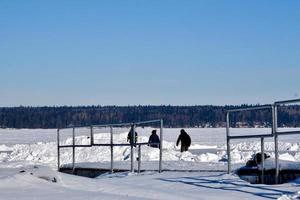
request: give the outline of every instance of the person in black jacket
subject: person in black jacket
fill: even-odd
[[[127,142],[128,142],[135,147],[136,147],[136,144],[138,139],[138,135],[136,131],[135,132],[134,137],[132,137],[133,135],[133,128],[132,126],[128,134],[127,138]]]
[[[176,145],[177,147],[180,141],[181,143],[181,152],[188,151],[189,146],[190,148],[191,143],[191,139],[189,135],[188,135],[184,129],[181,129],[180,134],[177,140]]]
[[[148,144],[150,147],[159,148],[160,148],[160,140],[157,134],[155,133],[158,131],[154,130],[153,129],[151,136],[149,137]],[[152,143],[158,143],[156,144],[150,144]]]

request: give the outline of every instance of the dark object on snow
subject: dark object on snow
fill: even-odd
[[[257,164],[254,160],[250,159],[252,160],[248,160],[246,164],[247,167],[256,167],[257,165]]]
[[[157,134],[155,133],[158,131],[154,130],[153,129],[151,136],[149,138],[148,142],[150,147],[159,148],[160,148],[160,144],[150,144],[153,143],[160,143],[160,140]]]
[[[58,180],[54,177],[42,176],[37,177],[40,178],[50,182],[56,183],[57,181]]]
[[[131,128],[128,134],[127,138],[127,142],[128,142],[135,147],[136,147],[136,143],[138,138],[137,132],[135,132],[134,137],[132,137],[133,135],[133,128]]]
[[[180,141],[181,143],[181,152],[188,151],[189,146],[190,148],[191,143],[191,139],[189,135],[188,135],[184,129],[181,129],[180,134],[177,140],[176,145],[177,147]]]
[[[262,157],[261,153],[256,153],[251,160],[247,161],[246,166],[249,167],[255,167],[261,163],[262,161]],[[264,158],[265,160],[270,157],[270,156],[265,153],[264,154]]]
[[[22,171],[19,171],[19,173],[23,173],[27,171],[24,170],[20,170]]]
[[[262,157],[261,153],[257,153],[255,156],[256,163],[259,164],[262,162]],[[270,157],[270,156],[265,153],[264,154],[264,160],[265,160]]]

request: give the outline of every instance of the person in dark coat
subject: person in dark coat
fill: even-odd
[[[188,135],[184,129],[183,128],[180,132],[180,134],[177,140],[176,145],[177,147],[180,141],[181,143],[181,152],[188,151],[189,146],[190,148],[191,143],[191,139],[189,135]]]
[[[131,145],[136,146],[136,141],[137,143],[138,135],[136,131],[133,138],[132,136],[133,134],[132,135],[133,131],[133,129],[132,126],[128,134],[127,139],[127,143],[128,141]]]
[[[153,129],[151,136],[149,137],[148,144],[150,147],[159,148],[160,148],[160,144],[150,144],[153,143],[160,143],[160,140],[157,134],[155,133],[158,131],[154,130]]]

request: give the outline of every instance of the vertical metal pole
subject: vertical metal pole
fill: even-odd
[[[228,168],[227,172],[228,174],[231,173],[231,157],[230,142],[230,119],[229,112],[227,112],[226,115],[226,133],[227,149],[227,156],[228,164]]]
[[[274,137],[275,153],[275,166],[276,170],[275,175],[275,183],[278,184],[279,182],[279,160],[278,143],[278,139],[277,128],[278,124],[277,119],[277,105],[274,105],[274,134],[275,134]]]
[[[274,138],[275,150],[275,183],[278,184],[279,182],[279,162],[278,147],[278,136],[276,133]]]
[[[111,149],[111,166],[110,173],[113,173],[114,164],[113,153],[113,127],[110,127],[110,141],[111,147],[110,145]]]
[[[60,169],[60,131],[61,130],[57,129],[57,160],[58,172]]]
[[[93,126],[91,126],[90,129],[90,136],[91,140],[90,144],[93,145],[94,143],[94,137],[93,130]]]
[[[265,181],[264,176],[265,163],[264,148],[264,137],[261,137],[261,183],[264,184],[264,179]]]
[[[272,105],[272,135],[275,136],[275,105]]]
[[[135,143],[135,127],[134,123],[131,127],[131,139],[130,143],[132,140],[131,147],[131,172],[134,172],[134,155],[133,146]]]
[[[75,128],[73,128],[72,137],[73,135],[73,140],[72,155],[72,173],[75,174]]]
[[[141,165],[141,145],[138,145],[138,173],[140,173]]]
[[[161,120],[160,123],[160,142],[159,146],[160,150],[159,157],[159,173],[163,172],[162,171],[162,157],[163,141],[163,120]]]

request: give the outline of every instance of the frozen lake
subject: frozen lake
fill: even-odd
[[[253,185],[241,180],[237,176],[225,174],[226,166],[225,128],[199,128],[185,129],[192,139],[192,146],[188,152],[181,153],[175,145],[180,129],[174,129],[164,128],[163,169],[176,170],[176,172],[168,171],[159,174],[151,170],[157,170],[159,151],[155,148],[143,146],[142,151],[142,169],[150,170],[140,175],[132,173],[119,173],[112,175],[106,174],[95,179],[90,179],[63,174],[57,172],[57,147],[56,138],[57,129],[0,129],[0,151],[11,151],[11,153],[0,153],[0,199],[46,199],[64,199],[66,195],[76,199],[96,199],[100,196],[105,199],[221,199],[290,199],[299,197],[298,192],[297,181],[277,186]],[[76,148],[76,162],[84,163],[88,166],[92,165],[109,168],[110,164],[110,147],[93,147],[91,148]],[[255,140],[236,140],[231,144],[233,167],[242,166],[255,153],[260,151],[259,139]],[[300,139],[299,135],[279,137],[280,159],[300,163]],[[114,147],[114,153],[115,167],[130,168],[130,147]],[[232,129],[232,134],[238,135],[270,133],[270,129]],[[109,143],[110,139],[109,129],[96,129],[95,134],[95,141],[103,143]],[[89,129],[79,129],[76,133],[76,144],[89,144]],[[114,142],[119,143],[126,143],[128,129],[114,129]],[[72,129],[61,131],[61,144],[72,144]],[[139,141],[146,142],[153,128],[138,128]],[[72,153],[71,149],[61,150],[61,164],[71,163]],[[265,146],[266,150],[273,157],[274,144],[272,140],[267,140]],[[137,149],[133,152],[137,155]]]

